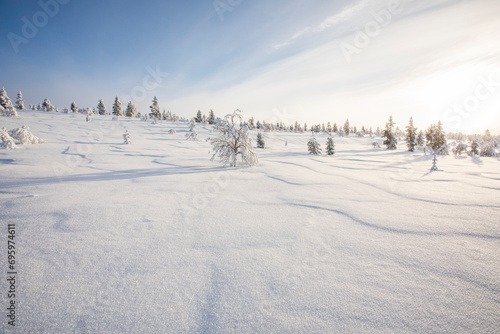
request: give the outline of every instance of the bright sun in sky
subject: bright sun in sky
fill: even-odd
[[[441,119],[446,131],[483,133],[487,129],[500,135],[500,2],[496,0],[413,0],[265,1],[172,1],[150,2],[119,1],[91,2],[48,0],[52,7],[22,0],[0,2],[0,60],[3,65],[1,83],[12,98],[21,89],[27,104],[38,104],[48,97],[59,109],[68,108],[74,100],[79,107],[95,107],[101,98],[109,109],[116,95],[125,104],[132,100],[140,112],[147,111],[153,97],[158,96],[161,108],[187,118],[193,117],[199,109],[206,114],[211,108],[219,117],[240,108],[245,117],[291,124],[295,121],[313,123],[331,122],[342,123],[348,118],[353,125],[372,127],[383,126],[391,114],[399,127],[404,128],[411,116],[421,130]]]

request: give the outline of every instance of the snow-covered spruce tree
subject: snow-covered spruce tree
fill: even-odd
[[[261,132],[260,131],[257,135],[257,147],[263,149],[265,148],[265,142],[263,136]]]
[[[27,126],[23,126],[23,127],[15,129],[9,131],[10,136],[19,143],[22,144],[35,144],[41,143],[45,142],[41,139],[33,135],[30,131],[29,127]]]
[[[1,129],[0,130],[0,148],[12,149],[17,147],[16,146],[14,139],[13,139],[5,128]]]
[[[314,135],[314,131],[309,141],[308,142],[308,150],[310,154],[319,155],[321,155],[321,148]]]
[[[73,113],[76,113],[78,110],[78,108],[75,102],[73,101],[71,104],[70,108]]]
[[[408,127],[407,125],[406,128],[406,142],[408,149],[408,151],[413,152],[414,152],[415,148],[418,143],[417,142],[417,136],[416,131],[418,130],[414,127],[412,118],[411,116]]]
[[[135,105],[130,101],[127,106],[126,111],[125,113],[126,117],[130,117],[132,118],[136,117],[136,113],[137,114]]]
[[[194,119],[196,123],[197,122],[199,123],[202,122],[203,118],[203,116],[200,110],[198,110],[197,114]]]
[[[100,99],[97,106],[97,111],[99,114],[100,115],[105,115],[106,113],[106,108],[104,104],[102,99]]]
[[[344,124],[343,129],[346,136],[349,136],[350,131],[351,129],[350,130],[350,125],[348,120],[348,118]]]
[[[191,140],[196,141],[198,140],[196,127],[196,123],[194,119],[192,119],[189,125],[189,132],[187,132],[185,136],[187,140]]]
[[[470,155],[473,156],[478,156],[479,154],[479,144],[477,140],[473,140],[471,144],[471,148]]]
[[[382,144],[386,145],[387,149],[394,150],[397,148],[397,139],[394,133],[394,124],[392,116],[390,116],[388,122],[385,129],[382,133],[382,138],[386,138]]]
[[[49,112],[55,111],[55,107],[51,104],[49,99],[46,98],[42,104],[42,107],[44,111]]]
[[[446,136],[442,128],[442,123],[439,121],[436,125],[432,125],[427,129],[426,134],[426,145],[432,149],[432,151],[442,155],[448,155],[448,152]]]
[[[89,122],[91,121],[92,117],[92,115],[93,113],[91,108],[87,108],[87,114],[86,121]]]
[[[211,109],[209,113],[208,119],[208,123],[212,125],[216,123],[216,120],[215,115],[213,110]],[[253,127],[253,123],[248,122],[250,123],[250,128],[252,129]]]
[[[118,96],[116,96],[112,108],[112,114],[116,116],[123,116],[123,112],[120,100],[119,100]]]
[[[419,147],[423,147],[425,143],[425,140],[424,135],[422,130],[419,131],[419,132],[416,140]]]
[[[161,114],[159,105],[158,100],[156,96],[155,95],[152,101],[152,105],[150,107],[151,112],[149,113],[149,117],[154,119],[157,120],[161,119]]]
[[[339,130],[338,129],[337,124],[335,123],[334,122],[332,130],[334,134],[335,133]]]
[[[12,107],[12,102],[8,96],[7,93],[3,87],[0,91],[0,105],[5,109],[9,109],[7,108]]]
[[[335,153],[335,144],[332,137],[330,135],[327,140],[326,147],[326,151],[327,155],[334,155]]]
[[[124,140],[124,144],[131,144],[131,139],[130,134],[127,129],[123,135]]]
[[[11,106],[5,109],[1,106],[0,105],[1,110],[0,111],[2,116],[11,117],[18,117],[18,114],[16,110],[13,106]]]
[[[20,110],[25,110],[24,102],[22,97],[22,93],[23,92],[19,91],[17,97],[16,104],[16,108]]]
[[[211,159],[213,161],[215,157],[219,157],[220,161],[225,164],[228,164],[232,167],[236,167],[238,156],[241,156],[242,164],[245,165],[250,166],[258,164],[258,158],[256,153],[253,148],[253,141],[251,137],[247,126],[242,123],[242,116],[240,110],[236,110],[231,114],[226,115],[224,119],[217,123],[216,128],[219,137],[209,140],[213,146],[214,153]]]

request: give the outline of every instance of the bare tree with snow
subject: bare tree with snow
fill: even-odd
[[[216,128],[219,132],[218,137],[210,140],[213,145],[214,153],[211,160],[215,160],[215,157],[219,157],[220,161],[233,167],[236,167],[238,156],[241,156],[242,165],[250,166],[258,164],[258,158],[253,146],[253,141],[250,135],[248,127],[242,123],[242,116],[240,110],[236,110],[231,114],[226,115],[224,119],[217,124]]]

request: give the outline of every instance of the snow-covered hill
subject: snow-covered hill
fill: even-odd
[[[7,224],[16,224],[18,286],[16,330],[25,333],[320,333],[457,332],[494,333],[500,328],[500,233],[499,218],[500,163],[497,158],[441,157],[438,162],[439,171],[430,173],[431,156],[404,151],[403,144],[395,152],[371,147],[378,139],[349,137],[335,138],[336,156],[313,156],[306,153],[309,134],[265,133],[266,149],[258,149],[260,165],[249,168],[226,168],[210,160],[212,148],[206,139],[213,135],[211,126],[198,126],[199,141],[185,141],[188,122],[154,124],[136,119],[113,120],[110,116],[95,116],[91,122],[85,122],[85,115],[21,111],[18,118],[0,118],[0,128],[12,129],[25,125],[46,142],[38,145],[20,145],[16,150],[0,150],[0,242],[7,244]],[[0,285],[6,310],[8,283],[4,277]],[[133,144],[123,145],[123,134],[128,130]],[[5,252],[0,266],[5,278],[7,259]],[[316,136],[324,149],[326,135]],[[4,316],[3,329],[11,330]]]

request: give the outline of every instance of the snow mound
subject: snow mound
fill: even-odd
[[[9,133],[11,137],[19,143],[22,144],[34,144],[43,143],[44,141],[31,133],[28,126],[23,126],[23,127],[11,130]]]
[[[8,131],[4,128],[0,130],[0,147],[3,148],[12,149],[16,147],[16,145],[14,139],[9,135]]]

